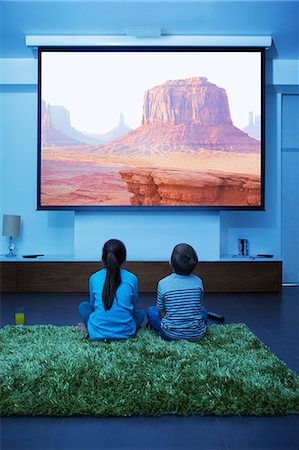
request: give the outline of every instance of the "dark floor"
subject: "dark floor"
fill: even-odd
[[[1,449],[85,449],[117,449],[142,450],[153,449],[157,450],[220,449],[276,449],[283,450],[290,449],[299,450],[299,416],[290,416],[276,417],[217,417],[211,416],[191,417],[164,416],[159,418],[139,417],[102,419],[89,417],[60,418],[50,417],[4,417],[1,421]],[[205,304],[208,309],[224,315],[227,323],[244,322],[282,360],[293,370],[299,374],[299,287],[289,287],[283,289],[282,295],[274,294],[206,294]],[[20,306],[24,307],[26,324],[41,324],[72,325],[78,323],[77,304],[85,298],[81,295],[65,294],[3,294],[1,298],[1,326],[14,323],[14,308]],[[154,300],[154,294],[140,294],[140,304],[145,310]]]

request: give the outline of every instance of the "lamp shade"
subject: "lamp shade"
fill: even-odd
[[[3,236],[12,237],[19,236],[20,232],[20,221],[21,217],[18,215],[3,215],[3,223],[2,234]]]

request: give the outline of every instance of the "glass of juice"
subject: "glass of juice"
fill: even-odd
[[[24,309],[23,307],[19,307],[15,309],[15,325],[24,325]]]

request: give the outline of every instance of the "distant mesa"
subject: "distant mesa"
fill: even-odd
[[[48,146],[72,146],[81,145],[84,143],[79,140],[67,135],[58,129],[53,126],[51,107],[50,105],[47,105],[43,100],[42,105],[42,112],[41,110],[42,118],[42,134],[41,138],[43,147]]]
[[[42,103],[42,146],[54,146],[99,145],[105,144],[111,140],[115,139],[131,130],[124,122],[124,117],[122,113],[120,116],[119,124],[111,131],[105,134],[92,134],[84,133],[71,126],[70,115],[69,111],[64,106],[46,104],[45,100]]]
[[[192,78],[169,81],[145,91],[142,120],[142,125],[119,138],[100,148],[101,154],[107,155],[135,157],[145,155],[170,155],[203,149],[247,153],[260,153],[260,143],[233,125],[231,118],[227,96],[225,89],[221,88],[207,81],[205,77]]]
[[[131,131],[131,128],[127,125],[125,123],[125,119],[123,114],[121,113],[119,118],[119,122],[117,126],[110,131],[106,133],[100,134],[90,134],[86,135],[96,139],[100,140],[104,143],[106,143],[116,139]]]
[[[258,140],[262,139],[261,138],[261,117],[258,115],[253,116],[253,112],[250,111],[248,115],[248,125],[242,129],[245,132],[250,136]]]
[[[92,145],[98,145],[107,142],[102,140],[92,138],[79,131],[75,128],[71,126],[70,113],[65,107],[57,105],[49,105],[50,114],[52,123],[52,126],[56,129],[60,131],[67,136],[77,140],[81,143]]]

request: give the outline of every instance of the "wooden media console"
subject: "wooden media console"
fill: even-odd
[[[93,261],[65,261],[35,260],[29,261],[20,259],[16,261],[4,259],[0,262],[1,280],[1,292],[50,292],[73,293],[88,292],[88,280],[90,275],[101,268],[101,263]],[[202,278],[206,292],[280,292],[282,283],[282,261],[247,260],[199,262],[195,270],[196,274]],[[139,282],[139,292],[155,292],[158,281],[171,273],[168,262],[136,262],[126,262],[126,268],[137,275]]]

